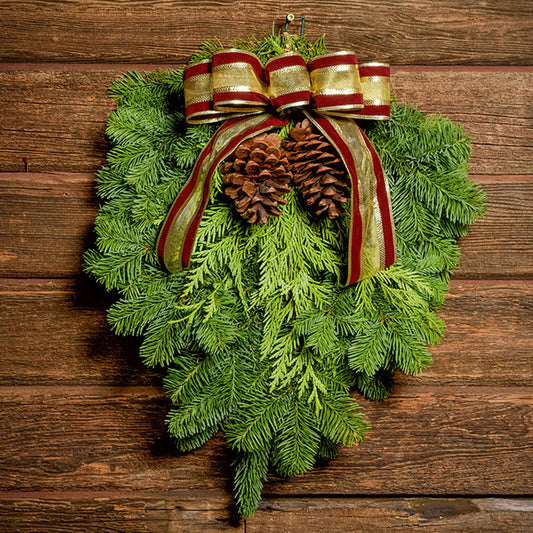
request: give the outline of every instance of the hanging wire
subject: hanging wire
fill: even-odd
[[[296,19],[300,20],[301,21],[301,25],[300,34],[302,37],[304,35],[304,31],[305,15],[301,15],[287,14],[286,17],[285,29],[285,33],[288,33],[288,27],[290,23]]]

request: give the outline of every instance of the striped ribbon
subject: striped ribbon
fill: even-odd
[[[158,238],[157,249],[161,261],[171,273],[187,268],[193,249],[196,232],[208,201],[211,178],[218,164],[232,153],[245,139],[287,124],[286,113],[300,108],[337,150],[345,165],[351,181],[351,215],[346,286],[357,282],[392,264],[396,257],[394,230],[388,185],[378,155],[368,139],[353,119],[387,120],[390,115],[390,68],[384,63],[369,63],[359,66],[354,52],[339,52],[314,58],[307,64],[298,53],[288,53],[271,60],[263,67],[255,55],[241,50],[229,49],[214,54],[212,60],[206,60],[186,67],[184,76],[186,114],[188,123],[225,122],[202,151],[186,184],[171,207]]]

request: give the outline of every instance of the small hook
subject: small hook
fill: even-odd
[[[286,16],[285,33],[288,33],[288,27],[291,22],[295,19],[297,19],[301,20],[301,26],[300,35],[303,36],[304,34],[304,29],[305,15],[301,15],[287,14]]]

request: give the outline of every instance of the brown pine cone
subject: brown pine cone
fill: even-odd
[[[286,204],[286,199],[280,196],[290,191],[289,184],[293,176],[288,170],[288,160],[282,156],[279,146],[280,142],[279,134],[273,133],[264,133],[245,141],[238,146],[233,153],[221,166],[225,194],[233,200],[236,209],[244,219],[251,223],[259,222],[266,225],[269,216],[279,216],[282,212],[277,208],[281,204]]]
[[[350,196],[349,185],[349,180],[346,169],[336,150],[332,145],[322,134],[313,132],[313,127],[308,119],[305,119],[290,130],[289,134],[290,138],[282,143],[283,152],[289,161],[289,169],[292,173],[300,195],[309,210],[319,216],[323,215],[333,219],[340,215],[342,208],[342,204],[347,203]]]

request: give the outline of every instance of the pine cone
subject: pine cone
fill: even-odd
[[[223,181],[225,194],[233,200],[236,209],[244,219],[251,223],[259,222],[266,225],[269,216],[279,216],[282,212],[277,208],[281,204],[286,204],[286,199],[280,196],[290,191],[289,184],[293,176],[288,170],[288,160],[282,156],[279,146],[281,137],[275,133],[264,133],[245,141],[239,145],[230,157],[222,165]]]
[[[289,134],[290,138],[282,143],[283,152],[290,162],[289,170],[293,173],[293,178],[298,187],[299,194],[309,209],[318,216],[326,215],[331,219],[338,217],[342,209],[342,204],[347,203],[350,195],[349,188],[349,179],[344,165],[331,143],[322,135],[318,133],[314,133],[312,125],[308,119],[305,119],[290,130]]]

